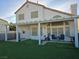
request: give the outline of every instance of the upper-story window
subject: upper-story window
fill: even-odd
[[[31,13],[31,18],[38,18],[38,11],[34,11],[32,12]]]
[[[18,20],[24,20],[24,14],[19,14],[18,18],[20,19]]]
[[[63,17],[59,15],[55,15],[55,16],[52,17],[54,18],[59,18]]]
[[[64,18],[60,15],[56,15],[52,17],[55,19],[62,19]]]

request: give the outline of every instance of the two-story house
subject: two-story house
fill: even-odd
[[[64,12],[57,10],[49,8],[43,5],[28,1],[26,2],[15,12],[16,16],[16,32],[20,34],[20,36],[17,34],[20,38],[21,39],[27,39],[40,40],[38,39],[44,40],[44,37],[48,35],[50,32],[50,35],[54,36],[52,39],[52,41],[54,37],[55,40],[57,36],[58,38],[62,33],[64,36],[63,42],[64,41],[71,41],[70,36],[74,36],[74,21],[72,17],[73,15],[69,13]]]

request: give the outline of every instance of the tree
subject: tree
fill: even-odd
[[[10,23],[9,26],[9,30],[12,31],[16,31],[16,25],[14,23]]]

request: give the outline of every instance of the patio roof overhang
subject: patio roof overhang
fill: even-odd
[[[42,23],[55,22],[68,21],[73,21],[74,18],[73,17],[70,17],[66,18],[55,18],[54,20],[54,18],[47,20],[34,21],[25,22],[21,22],[17,24],[19,25],[24,25],[33,24]]]

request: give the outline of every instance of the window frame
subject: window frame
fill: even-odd
[[[18,17],[19,20],[24,20],[24,14],[19,14]]]
[[[38,18],[38,11],[32,11],[31,14],[31,18]]]

